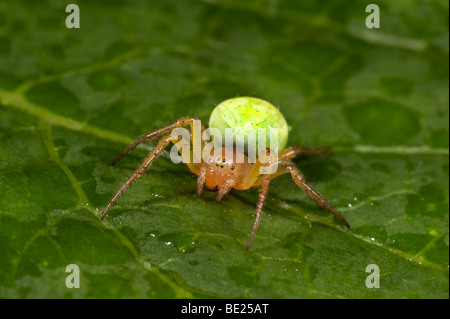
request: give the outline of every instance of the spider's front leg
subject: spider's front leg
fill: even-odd
[[[264,204],[266,198],[268,193],[271,176],[270,174],[266,174],[265,176],[264,174],[262,181],[259,191],[259,198],[257,206],[256,214],[254,223],[252,229],[246,248],[246,250],[250,250],[249,249],[252,244],[256,231],[258,227]]]
[[[200,197],[202,195],[203,191],[203,187],[205,182],[206,176],[206,166],[203,162],[200,166],[199,171],[199,175],[197,181],[197,195]]]
[[[197,120],[200,125],[200,137],[205,129],[200,120],[192,117],[184,117],[169,125],[146,134],[141,137],[129,146],[117,156],[111,165],[114,165],[125,155],[142,143],[164,135],[160,140],[157,145],[150,153],[131,176],[122,186],[112,199],[111,199],[101,216],[103,220],[111,207],[123,193],[135,180],[143,175],[147,169],[171,142],[176,143],[182,138],[171,135],[172,131],[179,128],[189,125],[191,129],[189,135],[190,137],[199,138],[194,128]],[[176,144],[190,170],[196,174],[200,173],[199,172],[200,163],[192,163],[191,158],[191,146],[186,150],[180,145]],[[203,148],[205,142],[201,141],[201,151]]]
[[[171,141],[171,136],[167,135],[160,140],[157,145],[150,153],[135,171],[131,176],[122,186],[112,199],[111,199],[101,216],[101,220],[103,220],[111,207],[129,186],[138,178],[142,176],[147,169],[153,162],[162,152],[167,146]]]
[[[250,237],[247,244],[246,249],[247,251],[251,247],[255,234],[259,225],[261,215],[262,211],[268,192],[271,179],[273,179],[275,175],[270,172],[263,175],[264,169],[262,168],[269,168],[271,165],[273,160],[278,160],[273,158],[274,153],[269,147],[266,151],[266,155],[268,159],[267,163],[261,163],[259,157],[255,165],[253,165],[245,181],[241,186],[243,190],[244,189],[254,186],[259,186],[259,197],[257,205],[255,218]]]
[[[150,141],[154,139],[171,133],[174,129],[184,127],[190,124],[191,131],[195,135],[194,124],[195,122],[200,123],[201,127],[201,134],[206,129],[199,119],[192,117],[184,117],[179,119],[175,122],[171,124],[158,129],[147,133],[139,138],[120,153],[113,161],[111,165],[113,166],[116,165],[119,160],[132,150],[141,144],[141,143]]]

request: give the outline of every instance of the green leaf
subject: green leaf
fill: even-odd
[[[448,1],[379,1],[381,29],[367,29],[365,25],[367,1],[126,1],[80,1],[80,29],[65,28],[65,5],[56,1],[15,1],[0,1],[0,253],[0,298],[449,298],[449,186]],[[234,190],[218,204],[212,192],[196,197],[196,179],[185,165],[172,163],[168,157],[161,157],[117,202],[103,222],[99,217],[106,204],[146,155],[150,147],[142,147],[123,159],[115,168],[110,161],[138,136],[185,115],[193,115],[207,122],[214,105],[239,94],[260,97],[278,105],[291,127],[288,145],[331,146],[334,151],[294,161],[312,184],[348,219],[353,229],[347,231],[329,212],[320,210],[285,174],[273,181],[253,246],[249,251],[244,250],[252,227],[258,195],[257,188],[246,192]],[[80,289],[65,287],[68,264],[77,264],[80,270]],[[367,266],[375,263],[379,268],[380,288],[366,288]]]

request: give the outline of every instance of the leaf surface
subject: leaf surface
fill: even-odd
[[[448,1],[380,1],[381,29],[366,29],[366,1],[116,1],[80,1],[80,29],[65,28],[65,7],[57,2],[5,1],[0,2],[0,252],[0,298],[448,298],[449,231],[449,186]],[[104,221],[98,219],[106,204],[144,158],[149,148],[143,147],[130,154],[114,168],[109,165],[113,158],[136,138],[181,116],[194,115],[207,123],[213,107],[227,98],[250,95],[266,99],[279,106],[291,128],[288,145],[332,146],[333,152],[295,161],[307,178],[349,221],[353,229],[347,230],[326,211],[322,211],[285,175],[273,181],[254,243],[248,252],[244,250],[253,223],[258,190],[233,191],[218,204],[212,192],[196,197],[196,179],[185,165],[172,163],[168,157],[161,157],[118,201]],[[80,289],[65,288],[66,268],[70,263],[80,266]],[[380,271],[380,289],[366,288],[367,265],[376,264]]]

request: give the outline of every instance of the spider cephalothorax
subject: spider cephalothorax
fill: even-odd
[[[261,140],[259,140],[260,145],[255,145],[255,149],[263,149],[263,156],[259,153],[255,160],[251,160],[250,156],[230,145],[219,146],[203,153],[208,146],[208,140],[203,137],[210,135],[199,119],[192,117],[184,117],[171,124],[146,134],[141,137],[123,151],[112,163],[113,166],[125,155],[140,144],[157,138],[161,138],[156,146],[119,190],[109,203],[101,215],[102,219],[106,216],[110,208],[122,194],[135,180],[143,175],[146,170],[171,142],[175,144],[184,161],[192,172],[198,175],[197,184],[197,195],[202,195],[204,185],[210,190],[217,191],[217,201],[221,200],[231,189],[246,190],[252,187],[260,188],[255,220],[246,248],[249,249],[258,226],[264,202],[268,192],[270,181],[277,176],[287,173],[291,174],[294,182],[314,200],[320,208],[326,208],[333,214],[348,228],[350,227],[347,221],[308,183],[303,175],[290,159],[299,155],[308,156],[328,150],[328,147],[304,148],[296,146],[284,149],[287,139],[287,124],[279,111],[269,103],[259,99],[247,97],[240,97],[225,101],[218,105],[211,115],[210,126],[222,132],[226,129],[231,129],[235,138],[241,137],[247,147],[252,139],[248,138],[256,129],[277,129],[278,152],[271,148],[261,148]],[[183,137],[173,133],[177,129],[186,128],[189,139],[188,145],[193,147],[183,148]],[[202,155],[195,160],[193,154],[195,148],[190,141],[200,141],[201,146],[199,150]],[[199,132],[193,128],[200,123]],[[262,157],[271,159],[262,161]],[[269,167],[276,167],[270,171]]]

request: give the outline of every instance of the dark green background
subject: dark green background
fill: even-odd
[[[276,0],[246,1],[11,1],[0,1],[0,298],[180,298],[184,297],[253,298],[448,298],[449,231],[448,208],[449,182],[448,1],[298,1]],[[195,195],[196,179],[185,165],[176,165],[164,156],[124,194],[103,223],[98,218],[104,206],[146,155],[145,147],[134,152],[113,168],[108,164],[122,149],[142,134],[182,116],[194,115],[207,122],[212,108],[226,98],[247,95],[263,98],[279,106],[291,127],[289,145],[333,146],[333,152],[295,161],[310,181],[353,225],[349,232],[326,211],[321,211],[286,175],[274,180],[252,249],[244,251],[256,211],[257,189],[245,192],[234,191],[218,204],[210,191],[200,198]],[[67,29],[65,7],[70,2],[80,4],[81,29]],[[366,7],[371,2],[381,6],[381,29],[366,29]],[[73,263],[81,268],[81,289],[65,288],[66,266]],[[366,265],[379,265],[381,289],[366,289]]]

